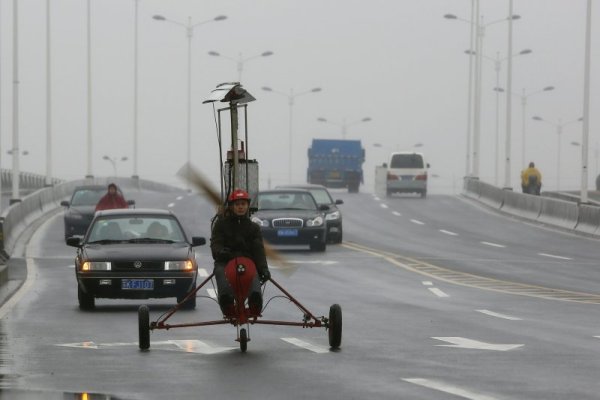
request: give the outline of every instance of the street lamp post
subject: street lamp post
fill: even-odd
[[[581,203],[588,203],[588,152],[589,130],[589,118],[590,96],[590,71],[591,63],[590,59],[591,55],[591,22],[592,4],[591,0],[587,0],[586,11],[585,52],[584,59],[584,79],[583,102],[583,118],[582,141],[582,160],[581,183]]]
[[[560,189],[560,179],[561,145],[561,137],[564,127],[573,123],[582,121],[583,117],[563,123],[560,118],[557,123],[552,122],[538,116],[531,117],[533,120],[545,122],[556,127],[557,139],[557,163],[556,161],[557,169],[557,191],[561,190]]]
[[[104,155],[103,158],[103,159],[109,161],[112,165],[115,179],[117,176],[117,161],[127,161],[128,159],[128,157],[124,156],[119,159],[120,158],[114,157],[109,157],[108,155]]]
[[[133,169],[132,178],[136,179],[139,178],[138,171],[138,68],[139,70],[138,63],[139,56],[138,47],[138,36],[139,14],[139,0],[134,0],[135,9],[134,18],[134,78],[133,91],[134,93],[133,106]]]
[[[292,184],[292,150],[293,134],[292,136],[293,126],[292,122],[293,120],[293,110],[294,102],[295,98],[306,94],[319,92],[323,89],[317,87],[307,91],[298,93],[294,93],[292,88],[290,89],[290,93],[288,94],[274,90],[269,87],[262,87],[262,90],[274,93],[284,96],[288,98],[289,112],[289,140],[288,169],[288,183]]]
[[[474,15],[471,20],[460,18],[453,14],[447,14],[443,17],[447,19],[456,20],[470,24],[475,31],[475,49],[471,46],[469,52],[470,56],[475,55],[475,64],[473,80],[474,84],[473,125],[473,152],[472,163],[473,163],[472,174],[475,178],[479,176],[480,150],[481,103],[481,94],[482,80],[481,65],[483,58],[483,40],[485,36],[485,28],[491,25],[502,22],[520,19],[520,15],[509,14],[509,17],[504,18],[485,23],[479,21],[479,0],[475,0],[475,4],[471,4],[474,8]],[[507,53],[512,55],[512,49]]]
[[[322,117],[317,118],[317,120],[321,122],[327,123],[341,127],[342,129],[341,134],[342,132],[342,138],[345,139],[347,131],[347,127],[350,126],[366,122],[371,121],[371,117],[365,117],[359,120],[353,122],[347,123],[346,122],[345,117],[342,122],[343,123],[338,123],[330,121]]]
[[[13,115],[12,127],[13,125],[12,138],[12,150],[14,154],[12,158],[12,197],[9,202],[12,204],[20,201],[19,194],[19,177],[20,173],[19,168],[19,86],[18,63],[18,0],[13,0],[13,73],[13,103],[12,107]]]
[[[240,52],[238,59],[221,54],[215,51],[209,51],[208,54],[212,56],[225,58],[233,61],[237,63],[238,78],[238,82],[241,82],[242,80],[243,64],[249,61],[256,59],[260,57],[267,57],[275,54],[271,51],[266,51],[260,54],[247,58],[243,58]]]
[[[526,162],[526,119],[527,115],[526,112],[527,100],[530,96],[544,92],[555,90],[553,86],[548,86],[541,89],[527,93],[523,87],[522,94],[511,93],[521,98],[522,114],[522,161],[521,165],[525,168]]]
[[[153,20],[168,22],[184,28],[186,33],[187,41],[187,163],[190,164],[191,160],[191,42],[193,35],[194,29],[201,25],[211,22],[225,20],[227,17],[223,15],[218,16],[209,20],[204,21],[193,24],[190,16],[188,19],[187,24],[168,19],[161,15],[154,15]]]

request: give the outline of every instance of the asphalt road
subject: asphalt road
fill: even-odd
[[[53,397],[68,393],[76,398],[86,398],[133,399],[231,398],[260,399],[477,399],[597,399],[600,386],[596,375],[600,367],[600,269],[597,262],[598,241],[542,228],[495,214],[459,198],[447,196],[377,198],[371,195],[334,192],[335,197],[344,199],[344,244],[328,246],[326,253],[312,253],[304,249],[283,249],[282,254],[297,268],[291,277],[272,264],[274,278],[316,315],[327,315],[331,303],[342,305],[344,329],[341,350],[329,352],[326,330],[279,326],[251,325],[248,353],[240,353],[234,327],[228,325],[152,332],[150,352],[140,352],[137,343],[137,301],[98,300],[95,312],[79,311],[72,262],[75,250],[64,245],[61,214],[45,221],[11,261],[17,269],[29,268],[29,279],[13,300],[0,308],[0,395]],[[135,198],[138,207],[172,208],[184,222],[189,234],[208,236],[210,219],[214,209],[200,195],[184,193],[162,194],[139,192]],[[196,310],[176,313],[177,321],[185,322],[220,317],[216,303],[204,292]],[[276,297],[268,306],[264,316],[273,319],[302,319],[296,308]],[[169,308],[175,300],[149,300],[152,319]],[[201,267],[212,270],[208,247],[203,247],[199,259]],[[277,294],[271,285],[266,294]]]

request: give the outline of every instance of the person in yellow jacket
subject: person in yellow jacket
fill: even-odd
[[[540,193],[542,182],[542,178],[541,174],[533,162],[530,162],[528,168],[524,169],[521,173],[521,180],[523,193],[526,193],[540,195]]]

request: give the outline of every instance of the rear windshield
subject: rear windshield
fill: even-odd
[[[424,168],[423,157],[419,154],[394,154],[392,157],[390,168]]]

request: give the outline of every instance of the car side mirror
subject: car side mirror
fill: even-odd
[[[68,237],[66,240],[66,242],[67,246],[74,247],[81,247],[82,238],[78,236],[74,236],[72,237]]]
[[[387,163],[384,162],[382,165],[384,168],[387,168]]]
[[[62,201],[61,201],[60,205],[65,207],[69,207],[70,204],[69,201],[64,200]]]
[[[192,237],[192,246],[201,246],[206,244],[206,240],[205,237],[194,237],[196,236]]]
[[[339,199],[336,199],[335,202],[336,205],[343,204],[344,204],[343,200]]]
[[[427,168],[430,168],[430,164],[428,162],[427,164]]]

